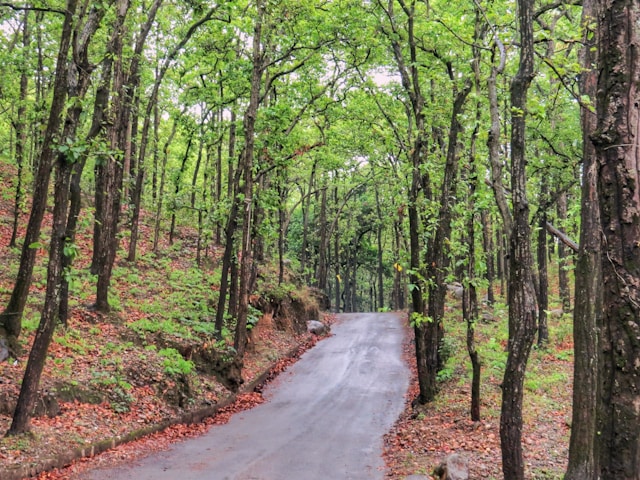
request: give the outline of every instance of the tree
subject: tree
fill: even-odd
[[[502,403],[500,425],[503,471],[505,478],[511,480],[524,480],[524,464],[521,439],[522,433],[522,413],[524,376],[531,347],[535,336],[537,311],[536,296],[532,274],[533,266],[526,181],[526,131],[527,93],[534,74],[533,0],[518,0],[518,18],[520,30],[520,63],[518,71],[511,84],[511,119],[512,123],[511,142],[511,187],[513,210],[512,229],[510,233],[509,280],[508,298],[509,310],[509,335],[508,354],[502,387]]]
[[[105,10],[93,7],[85,18],[84,11],[77,20],[74,37],[80,39],[73,44],[74,61],[64,68],[67,74],[65,80],[68,97],[74,100],[67,113],[63,134],[64,141],[57,147],[53,221],[51,239],[49,247],[49,261],[47,269],[47,284],[44,304],[40,321],[30,353],[12,423],[7,435],[14,435],[23,433],[29,429],[29,421],[35,404],[39,382],[45,362],[49,345],[56,327],[61,293],[62,278],[64,274],[63,256],[74,256],[74,247],[65,236],[69,198],[69,188],[73,164],[79,157],[84,147],[73,144],[73,139],[82,110],[82,102],[76,100],[83,98],[89,86],[90,74],[93,69],[88,59],[88,48],[92,38],[99,26]],[[76,5],[70,1],[67,6],[63,39],[67,36],[71,37]]]
[[[600,368],[600,341],[599,334],[602,318],[602,294],[600,220],[598,189],[598,164],[591,136],[596,130],[596,118],[591,106],[596,98],[598,71],[592,66],[596,64],[596,37],[591,25],[595,18],[596,1],[586,0],[583,4],[582,23],[584,30],[584,46],[581,52],[581,64],[585,70],[581,75],[580,94],[591,102],[581,105],[581,124],[583,135],[583,152],[580,241],[575,274],[575,299],[573,332],[574,344],[574,381],[571,432],[568,465],[565,479],[570,480],[595,480],[599,478],[598,431],[597,413],[600,396],[599,380]]]
[[[617,0],[601,6],[598,28],[598,47],[599,71],[596,108],[597,116],[597,127],[591,138],[595,147],[596,161],[599,166],[598,195],[601,216],[602,258],[603,323],[601,345],[602,361],[601,369],[602,406],[599,427],[599,478],[640,479],[640,464],[637,459],[640,448],[640,412],[638,405],[640,350],[638,343],[640,331],[640,201],[638,179],[640,168],[640,155],[636,147],[640,97],[637,86],[640,81],[640,67],[637,63],[638,25],[640,14],[638,5]]]
[[[15,352],[18,348],[17,340],[20,335],[22,327],[22,315],[27,300],[37,253],[42,222],[47,204],[49,182],[54,158],[56,154],[55,145],[56,136],[59,132],[67,96],[67,58],[72,39],[73,27],[73,16],[77,4],[76,0],[68,0],[59,45],[53,90],[53,98],[49,111],[49,116],[41,147],[41,151],[34,183],[33,200],[27,228],[21,253],[19,270],[9,302],[0,316],[0,338],[5,338],[9,349]]]

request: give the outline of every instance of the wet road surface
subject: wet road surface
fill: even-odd
[[[235,414],[226,425],[216,426],[203,436],[176,444],[170,450],[150,456],[126,466],[111,470],[98,470],[85,474],[82,478],[96,480],[123,479],[184,480],[313,480],[384,479],[384,464],[381,458],[382,439],[402,410],[409,374],[401,358],[403,337],[402,317],[392,313],[339,315],[337,323],[332,326],[332,336],[318,343],[265,389],[264,396],[267,401],[251,410]]]

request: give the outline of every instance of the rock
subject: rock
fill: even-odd
[[[455,453],[450,455],[449,455],[443,460],[441,464],[436,467],[433,472],[434,476],[440,480],[469,480],[469,475],[468,462],[466,458],[459,454]]]
[[[328,326],[321,322],[316,320],[308,320],[307,323],[307,332],[317,335],[326,335],[329,331]]]
[[[404,477],[404,480],[430,480],[428,479],[430,478],[425,475],[414,474]]]
[[[459,300],[462,299],[463,293],[463,288],[461,284],[457,282],[453,282],[455,283],[448,284],[447,287],[448,292],[450,292],[453,296],[455,298]]]
[[[8,358],[9,358],[10,354],[6,339],[2,338],[0,338],[0,362],[2,362]]]
[[[488,323],[493,322],[495,319],[494,315],[492,313],[488,312],[483,312],[482,314],[481,312],[480,318],[483,322]]]
[[[328,311],[331,307],[331,303],[329,298],[327,294],[323,291],[312,286],[309,290],[310,294],[316,301],[320,310],[323,311]]]
[[[60,407],[54,392],[44,392],[41,396],[37,398],[36,403],[34,407],[33,414],[34,417],[38,417],[45,416],[52,418],[58,416],[61,412]]]

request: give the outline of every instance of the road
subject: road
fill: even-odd
[[[332,327],[332,336],[320,342],[266,388],[264,394],[267,401],[251,410],[235,414],[227,424],[213,427],[207,434],[175,445],[168,451],[150,456],[125,467],[90,472],[82,478],[96,480],[123,479],[184,480],[309,480],[384,479],[384,464],[381,457],[383,445],[382,437],[390,428],[402,410],[409,374],[401,355],[404,336],[401,316],[391,313],[378,314],[343,314]]]

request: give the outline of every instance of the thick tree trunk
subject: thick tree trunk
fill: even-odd
[[[522,414],[524,378],[529,355],[536,334],[536,316],[537,312],[536,297],[532,273],[533,265],[531,249],[531,236],[529,222],[529,209],[526,186],[526,161],[525,138],[527,92],[534,75],[533,16],[533,0],[518,0],[518,13],[521,44],[519,69],[511,84],[512,129],[511,144],[511,181],[513,217],[510,239],[508,304],[509,308],[509,339],[508,354],[503,383],[502,404],[500,424],[500,430],[502,453],[502,466],[505,479],[513,480],[524,480],[524,462],[522,448]]]
[[[597,130],[590,136],[595,146],[597,163],[599,167],[598,192],[601,218],[603,299],[602,358],[602,417],[599,423],[600,460],[600,477],[627,480],[640,479],[640,342],[640,185],[640,153],[637,146],[640,115],[638,108],[640,101],[640,67],[638,63],[640,8],[637,2],[615,0],[601,6],[598,28],[598,48],[599,70],[597,90]]]

